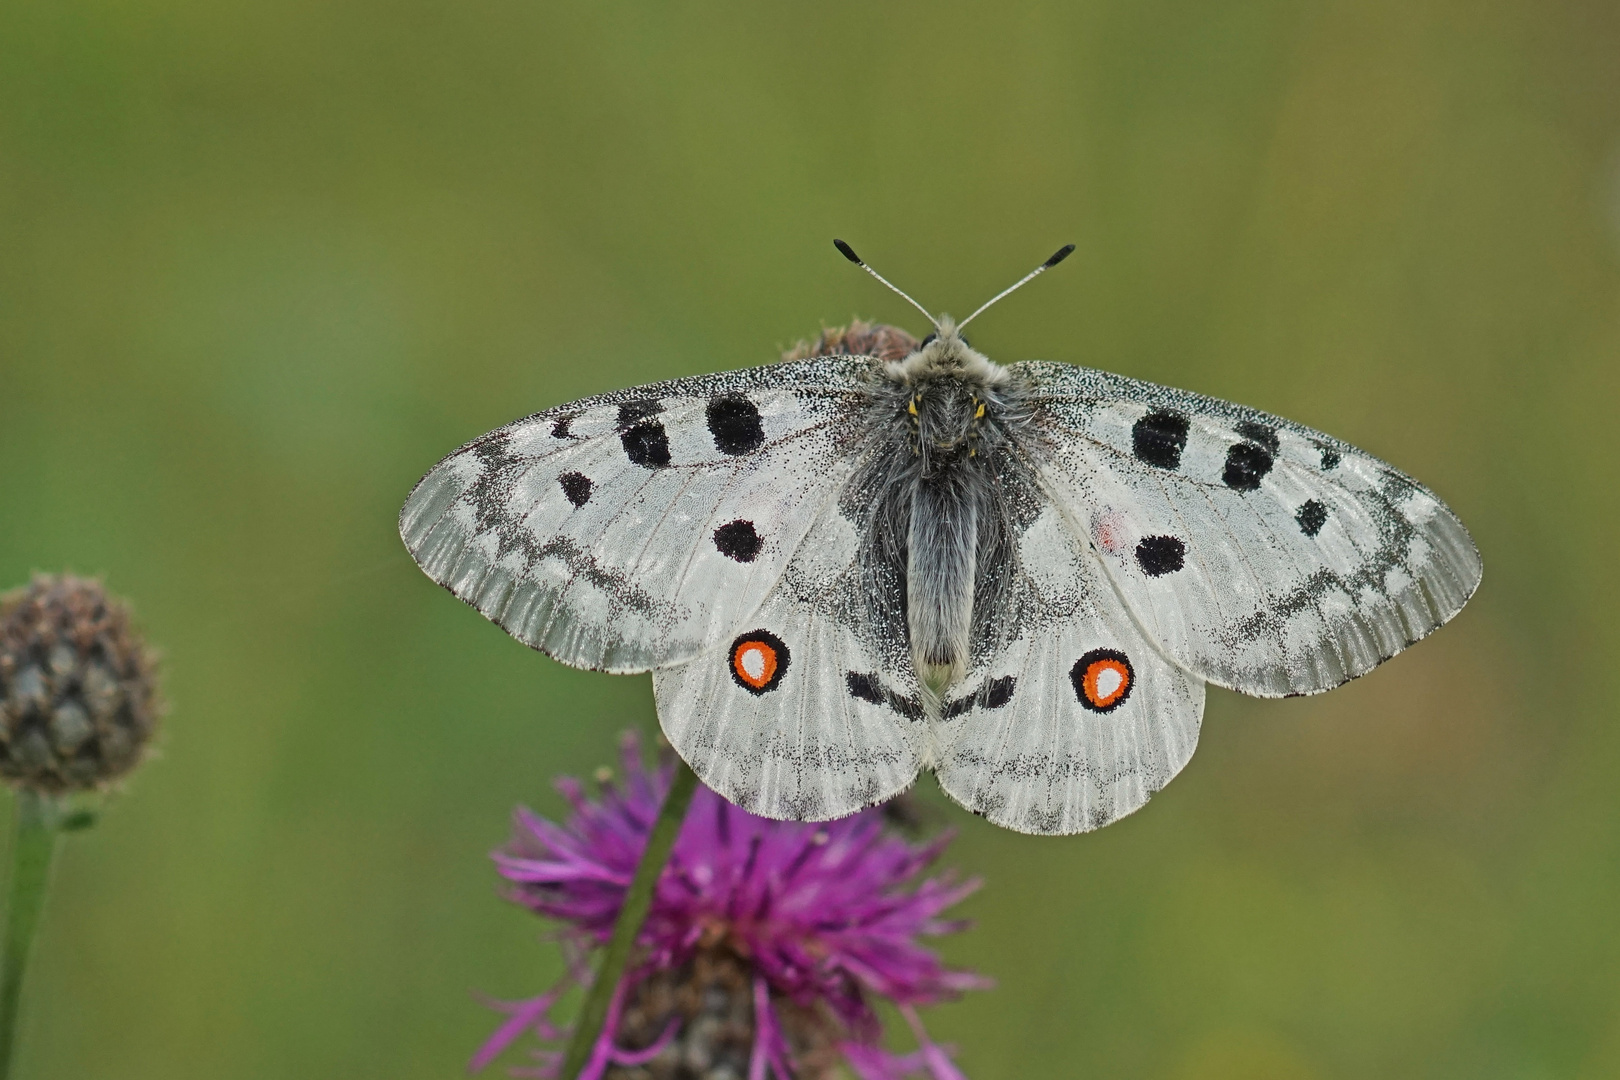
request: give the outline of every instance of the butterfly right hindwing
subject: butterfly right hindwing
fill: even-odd
[[[1137,628],[1089,546],[1050,505],[1021,535],[1017,548],[1017,565],[1002,621],[1008,641],[954,693],[935,729],[943,755],[937,771],[942,788],[961,804],[1003,826],[1032,834],[1067,834],[1097,829],[1135,810],[1179,772],[1196,748],[1204,702],[1204,682],[1165,659]]]

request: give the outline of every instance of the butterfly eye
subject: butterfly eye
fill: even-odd
[[[920,350],[925,348],[937,339],[938,335],[931,332],[919,343],[918,348]]]

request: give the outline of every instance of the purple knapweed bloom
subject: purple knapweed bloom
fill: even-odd
[[[828,823],[779,822],[752,816],[700,786],[664,872],[626,975],[614,992],[606,1025],[579,1080],[824,1080],[843,1067],[864,1080],[965,1080],[944,1048],[927,1037],[915,1009],[989,984],[975,974],[947,969],[918,939],[964,928],[939,916],[978,886],[944,876],[913,880],[939,855],[949,837],[914,844],[896,834],[877,808]],[[591,980],[588,952],[606,943],[674,769],[671,758],[654,770],[643,764],[638,740],[631,734],[622,741],[623,779],[602,781],[599,798],[592,800],[578,781],[565,777],[557,786],[574,810],[563,826],[519,809],[511,844],[494,855],[500,874],[512,883],[510,898],[561,924],[557,935],[568,958],[568,974],[548,992],[530,1000],[496,1004],[509,1017],[471,1060],[479,1070],[528,1030],[553,1043],[566,1038],[549,1016],[564,991]],[[914,1032],[919,1049],[903,1055],[884,1050],[873,1002],[891,1000]],[[562,1055],[553,1049],[535,1052],[541,1065],[513,1074],[554,1078]]]

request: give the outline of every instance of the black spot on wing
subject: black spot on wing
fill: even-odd
[[[1239,442],[1229,448],[1222,480],[1228,487],[1238,491],[1250,491],[1259,488],[1262,478],[1273,468],[1274,460],[1272,454],[1262,447],[1249,442]]]
[[[653,469],[669,466],[671,460],[668,439],[663,425],[655,420],[645,420],[621,432],[621,441],[628,459],[634,464]]]
[[[909,720],[916,721],[923,719],[924,713],[921,705],[916,699],[905,697],[891,691],[888,695],[888,704],[896,713]]]
[[[1319,451],[1321,468],[1326,471],[1334,469],[1340,464],[1341,456],[1337,450],[1319,441],[1314,443]]]
[[[663,410],[663,403],[656,399],[636,399],[622,403],[618,409],[618,424],[621,429],[621,442],[627,456],[632,463],[651,469],[661,468],[670,464],[669,440],[662,423],[652,418]]]
[[[1235,425],[1236,432],[1244,438],[1264,448],[1274,456],[1278,453],[1280,444],[1276,429],[1268,425],[1250,421],[1244,421]]]
[[[984,708],[995,709],[1003,707],[1011,700],[1016,683],[1016,679],[1012,676],[1006,676],[988,683],[980,692],[978,696]]]
[[[1169,410],[1160,410],[1148,414],[1137,421],[1132,430],[1133,451],[1138,460],[1166,469],[1177,469],[1188,439],[1189,421],[1186,416]]]
[[[576,507],[584,505],[589,501],[594,483],[582,473],[570,471],[559,475],[559,483],[567,499]]]
[[[1320,531],[1326,522],[1328,515],[1326,507],[1319,501],[1312,499],[1305,502],[1299,509],[1296,515],[1296,519],[1303,533],[1309,537],[1315,537]]]
[[[757,532],[753,523],[742,519],[738,519],[717,528],[713,535],[715,544],[720,553],[740,563],[750,563],[757,556],[763,545],[763,540]]]
[[[764,434],[760,413],[752,401],[741,395],[727,395],[711,400],[707,406],[707,423],[717,449],[728,455],[742,455],[757,449],[764,441]]]
[[[569,413],[562,416],[555,420],[551,429],[552,437],[560,439],[569,439],[573,437],[570,430],[571,423],[576,418],[576,414]]]
[[[1175,536],[1159,535],[1146,537],[1138,544],[1135,553],[1139,566],[1148,576],[1156,577],[1180,571],[1184,565],[1185,543]]]
[[[999,709],[1011,702],[1017,679],[1013,676],[1005,676],[986,683],[978,692],[969,697],[958,700],[946,706],[943,712],[943,719],[953,719],[976,708],[989,709]]]
[[[886,694],[875,673],[860,673],[851,671],[847,673],[846,680],[849,693],[852,697],[877,705],[886,704]]]
[[[886,706],[906,719],[914,721],[921,720],[924,714],[919,702],[896,693],[883,686],[877,673],[863,673],[850,671],[846,675],[846,684],[851,697],[876,705]]]

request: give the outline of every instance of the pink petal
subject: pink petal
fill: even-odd
[[[931,1075],[936,1080],[966,1080],[965,1075],[954,1064],[945,1051],[931,1040],[916,1013],[915,1009],[908,1005],[902,1005],[899,1010],[911,1028],[918,1041],[920,1051]]]
[[[753,988],[755,1027],[755,1037],[750,1057],[748,1080],[766,1080],[768,1045],[774,1024],[774,1014],[770,1006],[768,990],[764,979],[756,975]]]
[[[642,1065],[656,1057],[672,1043],[681,1026],[680,1018],[676,1017],[671,1019],[665,1030],[653,1044],[639,1051],[629,1051],[615,1046],[610,1051],[611,1060],[615,1064],[630,1066]]]
[[[560,995],[570,984],[567,979],[549,992],[527,1001],[501,1005],[502,1011],[511,1011],[509,1018],[501,1024],[470,1061],[467,1068],[469,1072],[476,1072],[486,1067],[527,1028],[541,1021]]]

